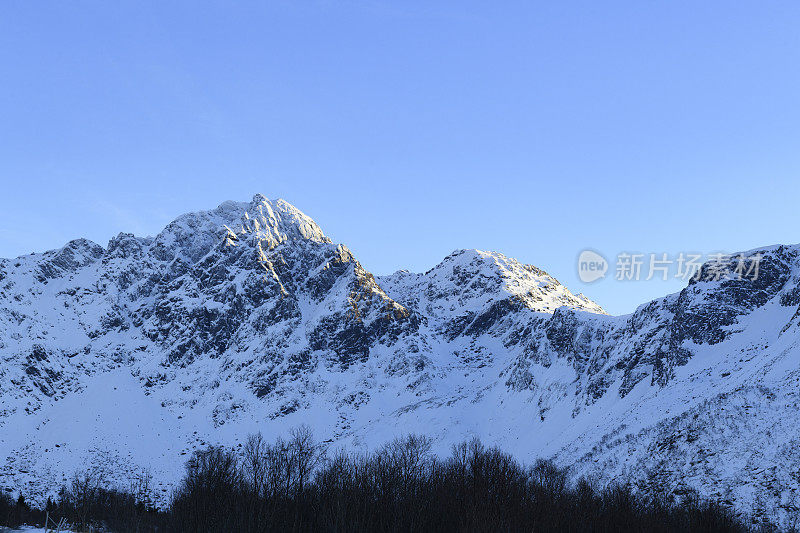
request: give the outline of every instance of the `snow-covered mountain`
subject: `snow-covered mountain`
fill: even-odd
[[[613,318],[583,295],[575,295],[542,270],[496,253],[458,250],[423,275],[403,271],[375,278],[345,246],[332,243],[314,221],[288,203],[258,195],[249,203],[225,202],[215,210],[182,215],[152,239],[120,234],[105,247],[76,239],[59,250],[0,261],[0,486],[39,502],[79,470],[93,470],[109,484],[125,484],[145,469],[152,473],[161,500],[183,473],[183,463],[193,449],[209,443],[235,444],[255,430],[274,435],[305,422],[329,444],[371,448],[401,433],[418,432],[435,437],[439,450],[473,435],[499,445],[525,460],[551,456],[580,474],[680,494],[693,487],[740,510],[760,512],[785,523],[797,516],[800,475],[798,388],[800,381],[800,263],[798,246],[764,247],[757,280],[691,281],[683,291],[643,305],[634,314]]]

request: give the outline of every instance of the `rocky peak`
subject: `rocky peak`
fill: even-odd
[[[40,281],[61,276],[68,272],[72,272],[97,260],[102,257],[104,250],[100,245],[86,239],[81,238],[73,240],[60,249],[48,252],[42,255],[44,260],[39,264],[39,274],[37,278]]]
[[[318,243],[331,243],[330,239],[325,236],[322,230],[316,222],[291,204],[281,199],[273,202],[260,194],[256,194],[236,224],[225,226],[228,231],[228,242],[242,235],[254,235],[257,240],[268,248],[273,248],[286,240],[306,240]]]
[[[272,201],[260,194],[256,194],[250,203],[226,201],[213,210],[190,213],[180,216],[168,225],[154,240],[152,246],[153,255],[159,260],[169,262],[178,259],[187,264],[194,264],[222,242],[231,245],[247,236],[267,248],[272,248],[287,240],[306,240],[319,243],[329,243],[330,241],[314,221],[294,206],[283,200]]]
[[[561,306],[566,306],[598,313],[604,313],[601,307],[584,296],[578,298],[546,272],[534,266],[521,263],[500,253],[470,249],[453,251],[442,262],[423,274],[414,274],[404,270],[379,278],[379,282],[389,296],[402,304],[420,311],[436,320],[443,320],[466,313],[481,314],[499,302],[511,302],[512,306],[520,306],[539,312],[551,313]]]

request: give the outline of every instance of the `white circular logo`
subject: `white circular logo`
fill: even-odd
[[[608,262],[602,255],[592,250],[583,250],[578,257],[578,275],[580,280],[585,283],[590,283],[603,278],[608,270]]]

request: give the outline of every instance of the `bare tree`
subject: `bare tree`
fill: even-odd
[[[306,424],[299,427],[292,429],[290,433],[291,438],[288,444],[290,457],[290,460],[294,465],[293,469],[295,490],[300,491],[307,485],[313,473],[324,460],[325,456],[324,450],[319,444],[315,443],[311,429]]]
[[[262,497],[266,491],[269,445],[264,439],[262,434],[259,432],[249,436],[243,451],[243,468],[249,482],[256,497]]]

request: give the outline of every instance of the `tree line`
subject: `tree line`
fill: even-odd
[[[476,439],[453,446],[450,455],[442,459],[431,452],[431,439],[413,434],[393,441],[373,453],[356,453],[343,450],[328,455],[306,426],[293,430],[288,438],[269,442],[260,434],[251,435],[240,449],[212,446],[194,453],[186,464],[186,473],[166,509],[157,509],[148,495],[149,478],[129,491],[106,489],[88,475],[76,476],[45,509],[31,509],[22,498],[15,502],[6,495],[0,497],[0,524],[15,526],[25,523],[43,525],[45,512],[57,520],[63,517],[76,531],[101,528],[112,531],[216,533],[290,531],[298,532],[515,531],[591,532],[746,532],[755,530],[722,506],[693,495],[674,501],[666,496],[643,496],[624,486],[597,487],[585,478],[572,482],[566,470],[542,459],[527,467],[497,447],[487,447]],[[773,529],[765,524],[760,530]]]

